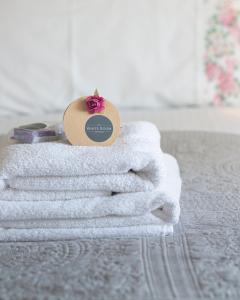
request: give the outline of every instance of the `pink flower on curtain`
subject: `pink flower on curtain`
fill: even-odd
[[[234,8],[230,6],[227,6],[223,8],[221,13],[219,17],[220,22],[225,26],[231,26],[234,22],[236,18],[237,15],[235,10]]]
[[[237,25],[235,25],[229,28],[229,31],[236,40],[240,43],[240,27]]]
[[[225,61],[227,69],[228,72],[233,73],[236,65],[236,61],[232,59],[226,59]]]
[[[218,82],[219,88],[222,93],[229,93],[234,92],[234,91],[236,88],[236,86],[232,73],[221,71],[218,77]]]
[[[230,0],[220,0],[217,3],[216,10],[209,20],[209,26],[206,32],[205,40],[206,50],[204,58],[205,62],[205,74],[208,81],[208,86],[210,87],[212,96],[212,101],[215,106],[225,102],[229,102],[238,98],[240,99],[240,58],[239,54],[240,48],[240,10],[238,9],[237,2]]]
[[[208,63],[206,66],[206,74],[208,78],[208,80],[212,80],[217,77],[217,76],[219,73],[219,69],[217,65],[213,63]]]

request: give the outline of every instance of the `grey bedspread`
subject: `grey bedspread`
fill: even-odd
[[[183,188],[181,202],[182,211],[180,224],[176,226],[174,235],[161,238],[82,240],[50,242],[0,243],[0,299],[99,299],[135,299],[139,300],[166,299],[240,299],[240,144],[240,136],[194,132],[164,132],[162,141],[164,149],[176,156],[179,161],[183,179]]]

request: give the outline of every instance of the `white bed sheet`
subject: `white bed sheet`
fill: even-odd
[[[190,130],[199,131],[220,132],[240,134],[240,108],[198,108],[194,109],[171,109],[155,110],[151,109],[147,110],[121,110],[120,112],[122,121],[148,120],[155,123],[160,130]],[[0,133],[5,133],[15,126],[35,122],[51,122],[49,123],[61,122],[62,118],[62,114],[52,114],[38,115],[24,116],[4,117],[0,118]]]

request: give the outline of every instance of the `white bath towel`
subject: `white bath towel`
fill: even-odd
[[[102,237],[125,236],[129,237],[145,235],[157,235],[172,232],[173,226],[178,220],[180,211],[179,201],[181,189],[181,182],[178,165],[175,159],[171,155],[164,154],[163,158],[166,169],[166,175],[163,179],[162,185],[156,190],[145,192],[117,194],[111,197],[100,197],[89,199],[84,198],[60,201],[12,201],[0,200],[0,209],[0,240],[44,240],[64,238],[91,237]]]
[[[76,199],[87,199],[95,197],[108,197],[112,195],[112,193],[108,191],[73,191],[32,191],[18,190],[10,188],[0,191],[0,199],[6,201],[18,201],[16,202],[23,201],[56,201]]]
[[[138,238],[142,236],[154,237],[158,237],[161,235],[165,235],[173,232],[173,225],[163,222],[158,225],[142,225],[122,227],[108,227],[100,228],[102,227],[80,228],[42,228],[20,229],[13,228],[9,229],[0,229],[0,241],[6,241],[10,242],[17,241],[37,241],[70,240],[80,238]]]
[[[121,133],[116,142],[111,147],[86,147],[72,146],[66,143],[60,142],[54,142],[35,144],[15,144],[4,147],[0,150],[0,188],[7,190],[2,195],[3,199],[10,199],[12,194],[13,199],[24,200],[37,200],[43,196],[43,199],[63,199],[64,191],[68,200],[73,194],[72,191],[77,195],[76,191],[86,192],[93,191],[100,193],[101,196],[103,192],[139,192],[152,190],[158,186],[164,176],[164,166],[162,156],[163,154],[160,148],[160,135],[158,130],[153,124],[146,122],[132,122],[122,126]]]

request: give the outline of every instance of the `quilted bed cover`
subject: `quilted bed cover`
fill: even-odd
[[[160,238],[110,239],[102,239],[94,240],[88,239],[64,241],[5,243],[0,243],[0,299],[7,299],[136,299],[140,300],[163,299],[236,299],[240,299],[240,241],[240,224],[239,220],[240,194],[240,136],[228,133],[223,133],[196,131],[188,131],[192,129],[198,129],[195,124],[181,131],[162,131],[162,148],[176,157],[179,162],[183,180],[183,187],[181,201],[182,210],[180,223],[176,226],[174,234]],[[1,119],[1,129],[3,133],[17,122],[25,123],[31,120],[20,118],[8,121]],[[164,129],[175,129],[167,127],[167,121],[170,117],[155,114],[151,117],[154,122],[158,120],[158,125]],[[127,112],[124,117],[134,119],[138,117]],[[225,131],[230,131],[229,122],[226,122]],[[172,123],[181,124],[180,120],[174,118]],[[210,126],[215,123],[208,120]]]

